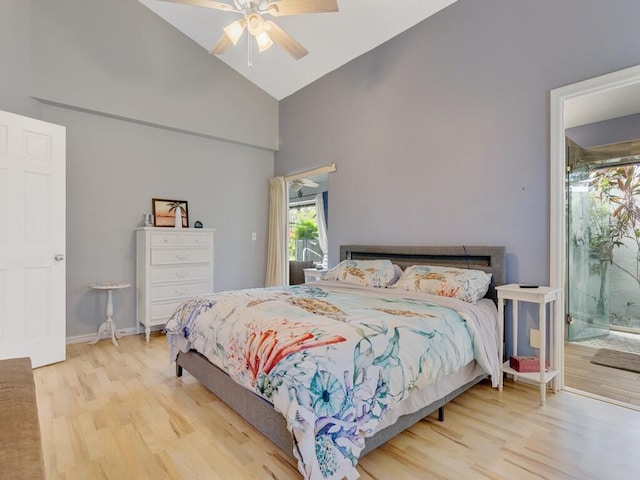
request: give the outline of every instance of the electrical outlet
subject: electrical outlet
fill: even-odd
[[[255,241],[257,240],[257,234],[256,232],[252,232],[252,240]]]
[[[533,348],[540,348],[540,333],[538,329],[530,329],[530,333],[529,337],[530,341],[530,347]]]

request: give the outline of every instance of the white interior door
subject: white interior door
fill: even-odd
[[[65,357],[65,175],[66,152],[64,127],[5,112],[0,110],[0,358],[30,356],[34,367],[62,361]]]

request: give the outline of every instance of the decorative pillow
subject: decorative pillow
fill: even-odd
[[[394,279],[389,286],[389,287],[393,284],[402,276],[403,272],[402,268],[398,265],[397,264],[393,264],[394,270]]]
[[[408,291],[422,292],[440,296],[453,297],[473,304],[487,293],[491,280],[491,275],[481,271],[451,267],[415,265],[407,268],[392,288]]]
[[[330,280],[352,284],[359,285],[385,288],[394,283],[397,278],[396,270],[390,260],[344,260],[324,274],[323,280]]]

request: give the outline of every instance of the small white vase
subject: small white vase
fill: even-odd
[[[176,229],[181,229],[182,227],[182,216],[181,211],[182,211],[181,207],[176,207],[175,210],[175,223],[174,225]]]

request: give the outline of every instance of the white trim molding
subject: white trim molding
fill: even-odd
[[[96,333],[91,333],[89,334],[79,335],[70,337],[66,337],[66,344],[88,343],[96,338]],[[132,335],[137,333],[135,326],[130,328],[119,328],[115,331],[118,337]],[[102,340],[106,340],[112,337],[103,336]]]
[[[550,286],[565,288],[566,282],[566,188],[565,133],[564,122],[566,105],[570,100],[597,94],[602,94],[615,89],[640,84],[640,65],[622,70],[555,89],[550,91]],[[561,388],[564,388],[564,337],[566,329],[562,320],[562,336],[560,356],[561,362],[559,376]],[[566,303],[562,293],[560,301],[566,314]]]
[[[82,343],[88,343],[95,339],[96,335],[94,332],[89,334],[79,335],[70,337],[66,337],[66,345]],[[139,335],[145,333],[140,331],[140,329],[136,327],[130,327],[126,328],[118,328],[115,333],[120,337],[132,335]],[[164,329],[164,326],[155,326],[157,327],[152,327],[152,331],[160,331]],[[100,340],[108,340],[112,337],[105,336]]]

